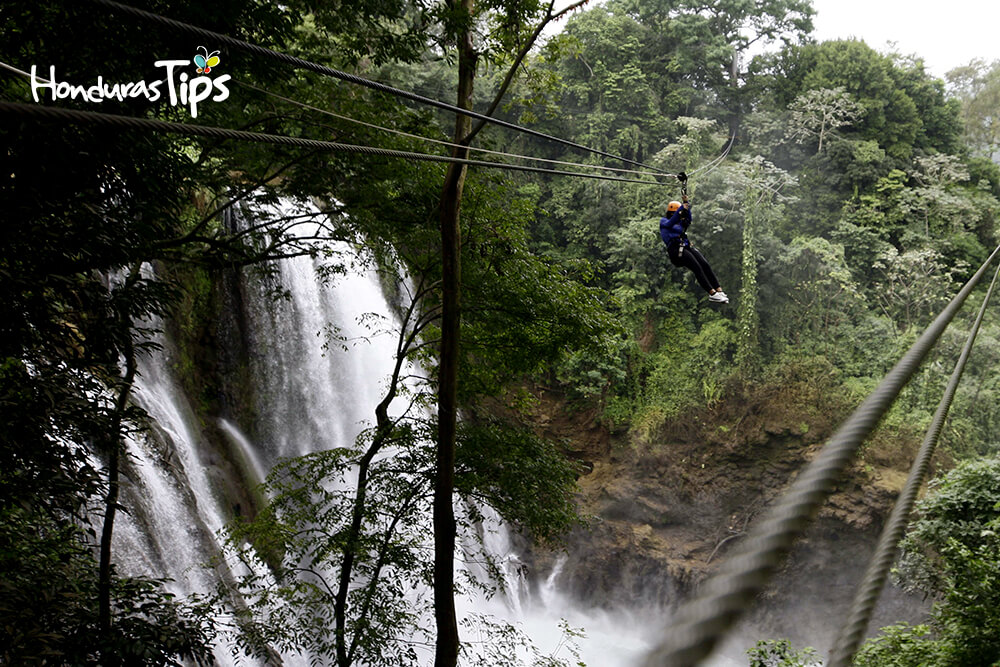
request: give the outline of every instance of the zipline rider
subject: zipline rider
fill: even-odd
[[[728,297],[722,290],[717,279],[708,262],[700,252],[692,246],[686,232],[692,221],[691,208],[686,191],[687,177],[683,171],[676,176],[682,183],[682,202],[672,201],[668,203],[666,215],[660,219],[660,236],[667,247],[668,257],[674,266],[685,267],[692,271],[699,285],[709,293],[709,302],[720,303],[728,303]]]

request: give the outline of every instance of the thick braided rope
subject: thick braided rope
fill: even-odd
[[[902,538],[919,491],[925,478],[942,428],[977,335],[1000,272],[999,266],[980,307],[977,317],[959,357],[942,398],[912,466],[909,477],[882,532],[875,554],[870,561],[864,578],[854,599],[848,619],[833,646],[828,667],[848,667],[863,639],[875,607],[895,557],[898,543]]]
[[[719,641],[763,589],[821,505],[830,494],[850,460],[946,328],[1000,250],[999,245],[983,265],[925,331],[877,387],[840,427],[818,454],[741,546],[739,553],[724,564],[718,573],[703,586],[699,597],[678,609],[663,641],[647,655],[644,665],[648,667],[691,667],[709,655]]]
[[[345,152],[432,162],[445,162],[501,169],[649,185],[658,185],[654,182],[597,174],[556,170],[527,166],[402,151],[359,145],[341,143],[215,127],[69,109],[39,105],[6,102],[0,101],[0,114],[13,114],[35,116],[49,119],[207,137],[294,146],[332,152]]]
[[[653,170],[655,175],[673,177],[674,174],[663,172],[649,165],[619,156],[493,117],[386,85],[372,80],[325,66],[212,31],[109,0],[89,0],[92,2],[139,18],[205,38],[240,50],[274,59],[297,68],[310,71],[423,104],[470,117],[598,155]]]

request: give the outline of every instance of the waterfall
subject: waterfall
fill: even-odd
[[[251,350],[252,376],[258,388],[257,412],[263,417],[261,440],[258,444],[265,462],[272,463],[278,458],[352,445],[362,426],[373,421],[375,405],[382,399],[380,390],[391,371],[395,352],[395,339],[390,332],[394,317],[380,288],[377,275],[371,270],[355,270],[335,278],[332,285],[325,285],[318,275],[318,263],[305,256],[281,261],[280,287],[291,299],[275,302],[257,285],[247,304],[246,335],[256,348]],[[283,217],[303,214],[301,208],[285,201],[276,212]],[[327,244],[330,251],[349,257],[355,253],[345,242]],[[306,223],[296,229],[301,235],[313,235],[316,226]]]
[[[393,315],[374,270],[357,268],[327,284],[320,279],[316,260],[300,257],[282,261],[273,286],[290,296],[283,301],[270,298],[268,288],[251,279],[244,281],[242,335],[248,346],[256,418],[252,435],[230,418],[221,418],[213,425],[202,424],[171,369],[173,352],[169,340],[162,341],[162,351],[142,360],[135,399],[154,419],[153,433],[130,442],[131,464],[126,472],[125,496],[133,514],[120,520],[117,538],[121,566],[130,573],[172,578],[171,590],[179,595],[210,590],[218,578],[232,575],[223,570],[206,570],[202,565],[219,552],[217,536],[234,510],[221,489],[228,471],[204,433],[214,427],[228,442],[248,482],[262,479],[278,458],[351,445],[361,429],[370,424],[392,367],[395,344]],[[560,620],[585,631],[586,638],[578,640],[581,658],[592,667],[629,667],[650,643],[639,631],[649,620],[578,609],[557,588],[558,568],[540,586],[528,586],[508,530],[490,508],[479,508],[486,516],[482,530],[483,545],[501,564],[506,592],[489,600],[469,595],[457,601],[462,617],[484,614],[507,621],[527,633],[542,654],[569,659]],[[215,647],[218,665],[237,664],[230,647]],[[286,216],[301,212],[302,207],[284,201],[272,214]],[[307,664],[308,657],[285,655],[286,664]],[[355,253],[344,243],[331,249],[344,253]],[[330,337],[329,324],[337,326],[336,336]],[[239,664],[254,664],[242,657]]]
[[[196,426],[194,414],[175,379],[168,370],[166,353],[159,353],[142,360],[141,373],[136,384],[135,399],[152,418],[152,434],[130,439],[127,450],[131,460],[123,476],[122,499],[130,513],[119,516],[114,537],[119,567],[128,575],[147,575],[170,579],[167,588],[179,597],[212,592],[220,578],[228,575],[221,567],[211,571],[205,566],[218,552],[217,535],[224,525],[229,514],[213,487],[208,474],[212,462],[204,460],[203,455],[208,449]],[[227,667],[236,664],[235,658],[224,645],[214,647],[216,663]]]

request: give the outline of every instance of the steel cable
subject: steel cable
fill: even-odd
[[[925,477],[941,431],[955,393],[976,338],[988,304],[993,293],[1000,271],[999,266],[981,305],[977,316],[917,455],[912,465],[908,479],[896,502],[853,602],[848,618],[833,646],[828,667],[848,667],[860,645],[896,554],[898,544],[902,538],[919,491]]]
[[[731,136],[721,155],[706,164],[687,172],[688,177],[703,170],[707,169],[706,176],[717,168],[728,155],[735,142],[736,135],[734,132]]]
[[[368,128],[439,145],[454,149],[456,148],[501,157],[526,160],[548,164],[568,166],[627,174],[648,175],[658,175],[647,171],[610,167],[599,165],[594,165],[515,154],[472,146],[467,146],[449,141],[428,137],[382,126],[353,118],[311,105],[267,90],[252,84],[234,79],[234,83],[299,107]]]
[[[374,124],[330,111],[270,91],[250,83],[233,79],[233,83],[302,108],[372,129],[451,148],[461,148],[474,152],[501,157],[525,160],[548,164],[573,167],[625,174],[644,175],[655,175],[648,171],[603,166],[529,156],[457,144],[453,142],[432,138]],[[0,61],[0,68],[4,69],[30,79],[31,74]],[[46,78],[35,76],[36,79],[45,83],[50,83]]]
[[[574,148],[649,169],[659,176],[675,177],[672,173],[663,172],[649,165],[512,123],[394,87],[283,53],[225,35],[110,0],[90,0],[90,2],[120,11],[141,19],[190,33],[240,50],[274,59],[298,68],[335,78],[381,92],[480,120]]]
[[[0,113],[34,116],[50,119],[147,130],[197,136],[294,146],[324,151],[363,154],[422,161],[455,163],[508,170],[649,185],[659,185],[654,181],[647,181],[596,174],[556,170],[520,165],[410,152],[359,145],[349,144],[215,127],[93,112],[31,104],[15,103],[0,101]]]
[[[691,667],[710,654],[718,642],[763,589],[836,484],[853,455],[873,429],[958,311],[989,265],[1000,252],[999,245],[982,266],[924,332],[876,388],[834,433],[820,452],[745,540],[737,554],[723,565],[718,573],[704,584],[698,597],[678,609],[663,641],[647,655],[644,665],[648,667]]]

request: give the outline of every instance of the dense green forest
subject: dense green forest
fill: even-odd
[[[136,82],[124,99],[61,98],[4,68],[0,85],[0,108],[0,239],[0,663],[90,665],[207,663],[216,638],[229,635],[247,655],[266,657],[273,647],[303,647],[339,666],[418,664],[405,639],[425,630],[439,667],[470,661],[454,611],[455,497],[483,500],[534,540],[554,542],[579,520],[573,505],[575,464],[526,426],[533,387],[554,387],[568,412],[597,414],[602,425],[640,448],[666,437],[674,420],[783,385],[820,387],[825,400],[814,409],[841,415],[863,398],[1000,242],[1000,132],[996,123],[1000,63],[973,62],[936,80],[916,55],[878,52],[860,41],[814,41],[809,0],[691,2],[687,0],[616,0],[557,11],[544,2],[365,0],[350,3],[151,0],[132,3],[151,12],[620,156],[616,160],[359,86],[122,11],[106,2],[13,1],[2,5],[1,63],[75,85]],[[212,315],[212,292],[221,272],[241,268],[266,276],[282,258],[323,255],[329,238],[366,246],[390,285],[406,273],[415,288],[400,300],[400,358],[422,363],[432,377],[418,389],[401,385],[399,365],[356,448],[284,461],[265,485],[271,502],[232,527],[230,547],[243,558],[258,558],[289,583],[304,560],[340,573],[335,591],[295,583],[272,591],[251,579],[242,582],[248,605],[235,625],[218,622],[220,598],[176,599],[155,579],[122,575],[112,548],[126,435],[149,427],[132,399],[139,359],[155,349],[151,322],[165,317],[186,358],[186,381],[211,411],[217,388],[198,341]],[[938,601],[927,626],[892,626],[862,648],[855,665],[991,665],[1000,660],[1000,506],[998,461],[1000,323],[988,316],[941,439],[936,481],[902,546],[898,577]],[[468,147],[637,171],[622,182],[375,156],[312,145],[273,144],[41,116],[31,108],[55,107],[365,146],[496,161]],[[883,421],[861,464],[908,465],[899,444],[922,437],[975,314],[966,309]],[[731,301],[712,306],[688,272],[672,267],[658,233],[659,220],[681,185],[652,171],[690,173],[691,237],[714,266]],[[163,80],[162,59],[193,59],[200,47],[220,53],[212,74],[229,92],[194,108],[137,84]],[[295,217],[243,228],[225,224],[228,209],[258,210],[282,196],[309,199],[325,211],[324,223],[311,236],[299,233]],[[433,581],[435,629],[423,628],[406,607],[405,588]],[[434,418],[390,420],[387,405],[408,391]],[[798,661],[791,647],[773,643],[750,659]],[[327,495],[322,482],[358,471],[351,493]],[[434,554],[413,542],[431,510]],[[334,538],[320,546],[298,529],[322,522]],[[329,279],[346,270],[341,257],[328,255]],[[507,628],[494,628],[497,647],[513,640]],[[430,148],[417,135],[455,144]],[[539,655],[535,664],[564,664]]]

